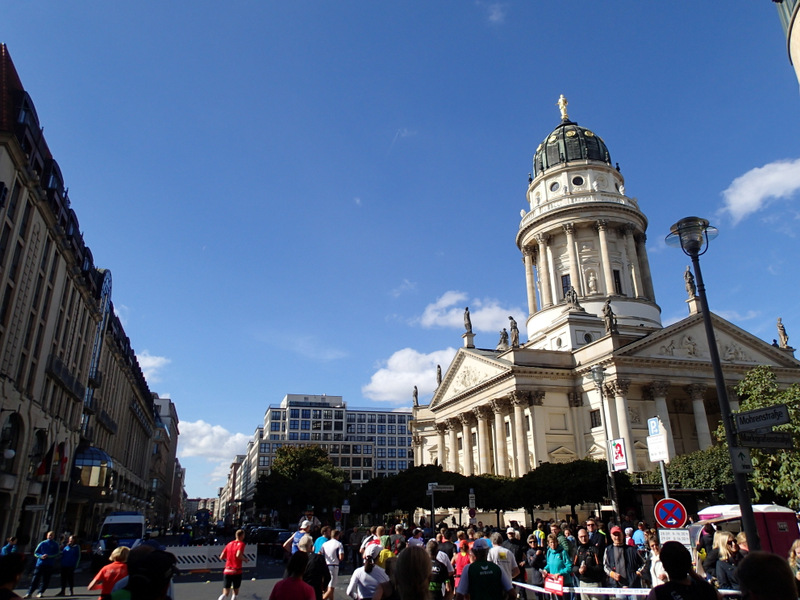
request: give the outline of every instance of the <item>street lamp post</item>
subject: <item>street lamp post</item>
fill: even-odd
[[[609,444],[610,444],[610,435],[609,428],[606,416],[604,395],[603,390],[603,385],[605,377],[605,369],[598,364],[591,368],[592,377],[600,395],[602,414],[602,421],[604,425],[605,439],[606,437],[605,447],[608,475],[611,491],[611,498],[615,522],[619,525],[619,509],[617,488],[612,465],[612,461]]]
[[[733,471],[734,482],[739,502],[743,528],[747,538],[748,545],[751,550],[760,550],[760,544],[746,477],[744,473],[737,473],[735,455],[736,444],[729,401],[707,299],[699,261],[699,256],[705,253],[708,248],[708,242],[716,237],[718,230],[709,224],[708,220],[696,217],[687,217],[679,221],[671,227],[671,233],[665,238],[668,245],[680,246],[684,253],[691,258],[694,270],[709,350],[710,358],[714,374],[718,401]]]

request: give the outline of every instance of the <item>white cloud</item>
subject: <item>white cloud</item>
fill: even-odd
[[[507,13],[506,8],[506,4],[502,3],[491,3],[487,6],[488,12],[488,18],[491,23],[500,24],[504,23]]]
[[[464,309],[467,304],[468,294],[455,290],[446,292],[433,303],[426,306],[422,314],[416,321],[425,328],[441,327],[454,328],[464,330]],[[508,316],[524,314],[522,309],[518,307],[502,307],[497,299],[474,299],[469,302],[471,320],[473,331],[497,333],[503,328],[508,328],[509,321]]]
[[[157,383],[161,381],[160,373],[162,369],[171,363],[171,359],[159,356],[151,355],[148,350],[137,353],[137,358],[145,378],[149,384]]]
[[[390,291],[390,295],[396,298],[404,294],[405,293],[414,291],[417,287],[416,281],[415,283],[407,279],[403,279],[403,280],[399,286]]]
[[[179,458],[192,457],[202,457],[211,462],[226,461],[229,466],[237,454],[243,454],[251,437],[241,433],[232,433],[220,425],[212,425],[202,420],[194,422],[182,421],[180,425],[180,430],[178,454]]]
[[[361,206],[362,205],[362,201],[360,197],[354,197],[354,202],[357,206]]]
[[[130,311],[126,305],[120,304],[113,304],[114,313],[120,321],[124,328],[127,326],[127,321],[128,315]]]
[[[394,353],[371,378],[370,382],[362,387],[362,394],[370,400],[392,402],[408,402],[412,401],[413,387],[417,385],[420,399],[433,393],[436,387],[436,366],[440,364],[445,372],[456,353],[456,349],[452,348],[436,351],[426,354],[421,353],[411,348],[405,348]]]
[[[735,179],[723,193],[724,205],[720,212],[730,214],[735,225],[744,218],[766,207],[772,199],[786,199],[797,193],[800,188],[800,159],[778,161],[752,169],[743,175]]]
[[[743,314],[735,310],[721,310],[717,311],[711,311],[719,316],[729,321],[744,321],[751,320],[758,317],[760,315],[760,311],[750,310]]]

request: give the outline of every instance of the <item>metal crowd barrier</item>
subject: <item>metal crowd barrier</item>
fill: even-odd
[[[178,569],[185,573],[201,573],[224,569],[224,563],[219,557],[226,545],[213,545],[211,546],[169,546],[165,549],[176,556]],[[242,564],[244,570],[256,569],[257,549],[255,545],[245,546],[244,557],[248,560]]]
[[[581,594],[590,595],[599,595],[615,597],[619,595],[624,596],[635,596],[646,597],[650,593],[652,588],[620,588],[602,587],[596,588],[563,586],[564,596],[572,591],[576,596]],[[515,586],[547,595],[551,595],[551,592],[541,587],[519,582],[512,582]],[[737,598],[741,595],[739,591],[718,589],[718,592],[724,597],[730,597]]]

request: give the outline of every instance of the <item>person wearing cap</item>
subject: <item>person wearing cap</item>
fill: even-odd
[[[605,550],[603,567],[608,579],[608,587],[629,588],[641,588],[641,571],[644,567],[644,561],[635,546],[627,546],[625,542],[622,529],[618,526],[613,526],[610,532],[613,545]],[[616,596],[616,600],[634,600],[636,596],[621,594]]]
[[[465,566],[460,577],[456,591],[456,600],[462,600],[468,595],[471,600],[501,600],[505,597],[511,599],[516,598],[516,592],[511,580],[499,566],[487,560],[489,549],[488,541],[484,538],[478,538],[473,543],[471,550],[474,558],[473,562]]]
[[[520,539],[518,538],[519,532],[516,531],[514,527],[508,527],[506,531],[507,539],[502,542],[502,546],[512,553],[520,572],[511,580],[526,584],[527,579],[526,566],[526,553],[527,549]],[[521,592],[520,596],[523,598],[528,598],[524,588],[520,588]]]
[[[311,521],[305,520],[300,523],[300,529],[296,532],[284,542],[283,547],[286,552],[290,552],[293,556],[298,550],[298,544],[300,540],[304,535],[308,534],[311,526]]]
[[[349,597],[358,600],[366,600],[372,598],[377,588],[380,584],[389,580],[389,578],[381,567],[375,566],[375,561],[381,550],[380,544],[372,544],[364,548],[364,564],[353,572],[346,592]]]

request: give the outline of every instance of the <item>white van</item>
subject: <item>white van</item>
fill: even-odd
[[[117,511],[109,514],[105,519],[101,527],[98,541],[95,546],[92,569],[97,570],[109,561],[110,551],[119,546],[125,546],[132,548],[140,544],[145,535],[146,524],[144,515],[138,512],[130,511]]]

